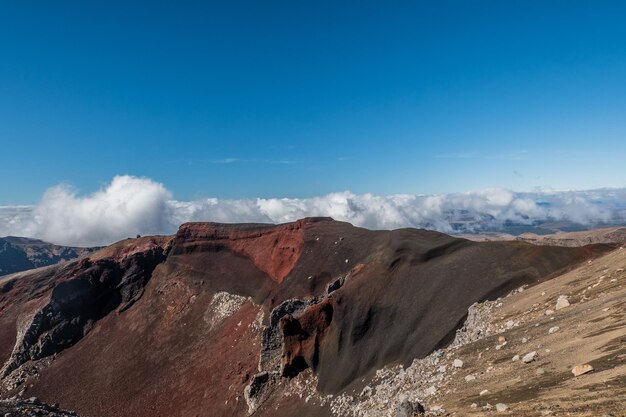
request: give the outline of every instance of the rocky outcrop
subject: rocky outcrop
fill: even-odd
[[[398,405],[396,409],[396,413],[395,417],[410,417],[423,416],[425,411],[424,407],[418,402],[414,403],[410,401],[405,399]]]
[[[315,370],[319,360],[319,348],[325,332],[332,321],[333,310],[332,299],[327,293],[320,297],[308,300],[290,299],[283,302],[272,310],[268,324],[263,330],[259,364],[259,373],[253,376],[249,384],[244,391],[244,395],[250,414],[257,410],[267,399],[274,390],[282,377],[292,378],[308,368]],[[345,276],[332,282],[344,282]]]
[[[249,385],[244,390],[244,398],[248,407],[248,414],[253,414],[273,393],[279,378],[279,375],[275,372],[270,372],[264,371],[253,376]]]
[[[26,321],[18,330],[18,335],[12,354],[2,370],[2,375],[6,376],[26,362],[33,361],[53,355],[73,345],[87,333],[98,320],[115,310],[122,313],[140,298],[153,270],[164,258],[163,249],[136,253],[119,262],[109,259],[95,260],[85,259],[76,263],[71,269],[61,269],[53,279],[57,282],[41,307],[30,313]]]
[[[314,300],[308,300],[290,299],[285,301],[273,309],[270,315],[270,319],[268,324],[263,331],[259,365],[259,371],[277,372],[281,373],[281,357],[283,353],[284,345],[284,338],[282,322],[283,318],[297,316],[301,314],[309,306],[314,302]]]
[[[314,304],[317,300],[309,300],[289,299],[276,306],[270,314],[268,325],[263,328],[259,360],[259,373],[253,376],[244,391],[244,398],[248,406],[249,414],[253,413],[264,403],[274,390],[282,376],[287,376],[284,372],[285,363],[283,359],[285,355],[285,321],[289,322],[295,316],[299,316],[305,312],[309,306]],[[289,324],[286,331],[289,332]]]
[[[297,316],[289,315],[281,318],[281,325],[283,337],[282,376],[287,377],[294,377],[309,367],[316,372],[319,361],[320,351],[320,345],[323,340],[326,331],[333,319],[333,297],[327,297],[320,302],[310,306]]]
[[[0,414],[7,417],[14,416],[31,416],[54,417],[79,417],[75,412],[62,410],[57,406],[44,403],[40,401],[35,397],[32,397],[26,400],[13,398],[11,399],[0,399]]]

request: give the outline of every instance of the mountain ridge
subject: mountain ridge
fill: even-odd
[[[38,239],[34,239],[23,237],[7,236],[5,237],[0,237],[0,277],[6,275],[13,273],[55,264],[61,262],[81,257],[99,248],[89,248],[64,246],[48,243]]]
[[[27,382],[36,396],[86,415],[153,415],[154,409],[165,415],[202,414],[209,407],[215,415],[269,415],[269,405],[277,400],[276,389],[287,381],[312,372],[321,393],[338,394],[361,384],[377,369],[393,363],[408,364],[449,343],[473,303],[499,297],[522,285],[535,285],[614,248],[606,244],[581,248],[541,247],[522,242],[473,242],[426,230],[371,231],[327,219],[307,219],[280,225],[228,225],[212,223],[183,224],[176,235],[123,240],[77,261],[20,274],[4,283],[0,291],[0,333],[5,341],[0,347],[0,354],[4,363],[3,395],[19,394]],[[297,401],[291,405],[308,410],[311,416],[331,416],[329,409]]]

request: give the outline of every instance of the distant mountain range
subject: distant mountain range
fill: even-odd
[[[91,248],[69,247],[56,245],[39,240],[21,237],[8,236],[0,239],[0,276],[55,264],[60,262],[78,258],[92,252],[98,248]]]

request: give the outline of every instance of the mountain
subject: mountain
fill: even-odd
[[[502,326],[519,338],[523,322],[502,314],[509,302],[489,300],[512,300],[583,266],[602,265],[604,257],[619,251],[617,244],[598,244],[581,247],[541,246],[519,241],[475,242],[425,230],[370,231],[328,218],[309,218],[281,225],[196,223],[182,224],[176,235],[127,239],[74,261],[0,278],[0,353],[3,397],[34,397],[85,416],[273,416],[394,415],[400,406],[416,411],[418,400],[441,412],[428,398],[444,401],[462,415],[485,410],[478,395],[457,396],[443,385],[452,374],[444,372],[422,378],[412,367],[427,363],[430,372],[447,363],[452,370],[470,366],[498,366],[505,359],[493,357],[496,347],[480,356]],[[454,351],[480,346],[467,354],[464,365],[454,369]],[[550,292],[530,307],[533,314],[555,296]],[[479,314],[495,303],[501,304],[493,317]],[[418,381],[428,381],[433,386],[422,387]]]
[[[84,248],[60,246],[44,242],[39,240],[21,237],[8,236],[0,239],[0,276],[27,270],[55,264],[60,262],[78,258],[95,250],[97,248]]]

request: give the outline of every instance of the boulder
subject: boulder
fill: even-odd
[[[497,413],[498,412],[504,412],[508,410],[508,406],[502,403],[498,403],[495,405]]]
[[[537,353],[536,351],[534,351],[527,353],[522,359],[522,361],[525,363],[529,363],[535,360]]]
[[[576,377],[593,371],[595,369],[589,364],[582,364],[575,366],[572,370],[573,375]]]
[[[568,297],[564,295],[562,295],[558,297],[555,308],[557,311],[559,310],[567,307],[571,305],[570,304],[568,300]]]
[[[552,334],[558,332],[560,329],[560,327],[556,326],[549,328],[549,334]]]
[[[408,400],[404,400],[396,407],[396,417],[408,417],[421,416],[425,413],[425,409],[421,403],[417,402],[414,403]]]

